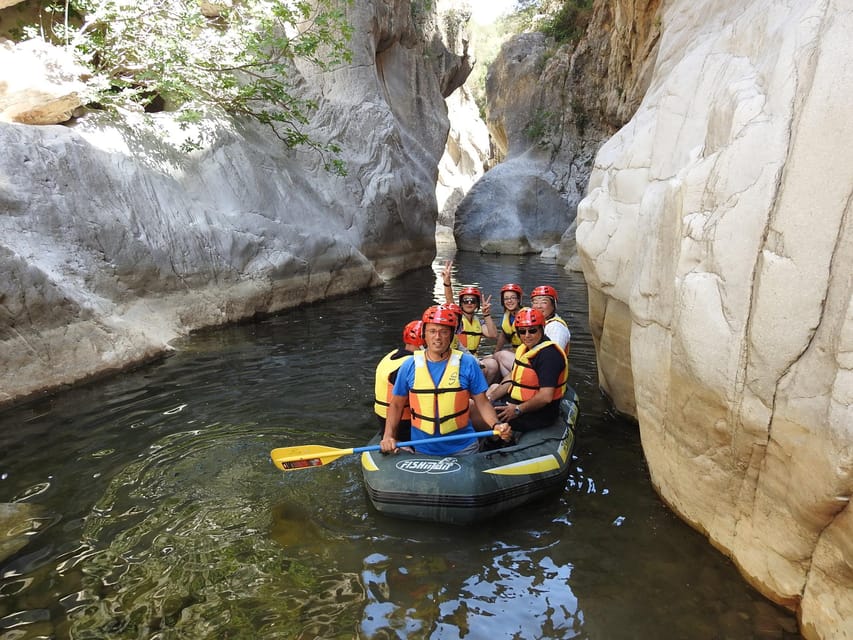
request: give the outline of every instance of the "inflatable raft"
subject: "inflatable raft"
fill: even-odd
[[[361,463],[365,487],[372,504],[381,513],[400,518],[458,524],[468,524],[490,518],[565,487],[569,471],[579,409],[577,394],[570,387],[561,401],[559,419],[548,427],[520,434],[518,440],[510,446],[471,455],[442,457],[402,452],[388,456],[377,451],[362,452]],[[378,435],[371,443],[380,441]]]

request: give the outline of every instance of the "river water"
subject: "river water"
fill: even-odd
[[[398,521],[375,513],[363,492],[358,456],[345,456],[321,468],[282,473],[268,459],[271,448],[312,443],[347,448],[364,444],[375,431],[371,397],[374,363],[400,343],[401,328],[442,293],[438,274],[447,255],[440,255],[433,264],[377,289],[305,307],[256,322],[199,333],[179,342],[175,356],[119,376],[83,386],[0,413],[0,502],[26,502],[43,510],[38,529],[24,549],[0,563],[0,639],[50,638],[104,639],[293,638],[493,638],[798,638],[794,616],[762,598],[744,582],[732,564],[664,506],[651,488],[636,426],[611,412],[597,390],[595,356],[588,325],[584,280],[538,258],[458,254],[454,283],[475,283],[494,295],[505,282],[554,285],[561,294],[559,309],[572,328],[570,382],[580,395],[581,413],[573,469],[564,494],[472,528]]]

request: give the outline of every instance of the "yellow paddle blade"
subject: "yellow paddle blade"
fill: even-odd
[[[290,471],[322,466],[327,464],[342,456],[352,454],[353,448],[345,449],[335,448],[319,445],[303,445],[299,446],[276,448],[271,451],[270,456],[276,467],[283,471]]]

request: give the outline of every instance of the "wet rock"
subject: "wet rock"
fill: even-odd
[[[33,534],[42,528],[42,523],[45,513],[41,506],[27,503],[0,503],[0,562],[13,555],[26,546]]]

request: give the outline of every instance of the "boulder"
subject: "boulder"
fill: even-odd
[[[457,207],[454,226],[454,237],[459,250],[512,254],[538,253],[558,243],[574,216],[559,192],[542,176],[542,164],[535,158],[521,156],[504,161],[485,174],[473,187]]]

